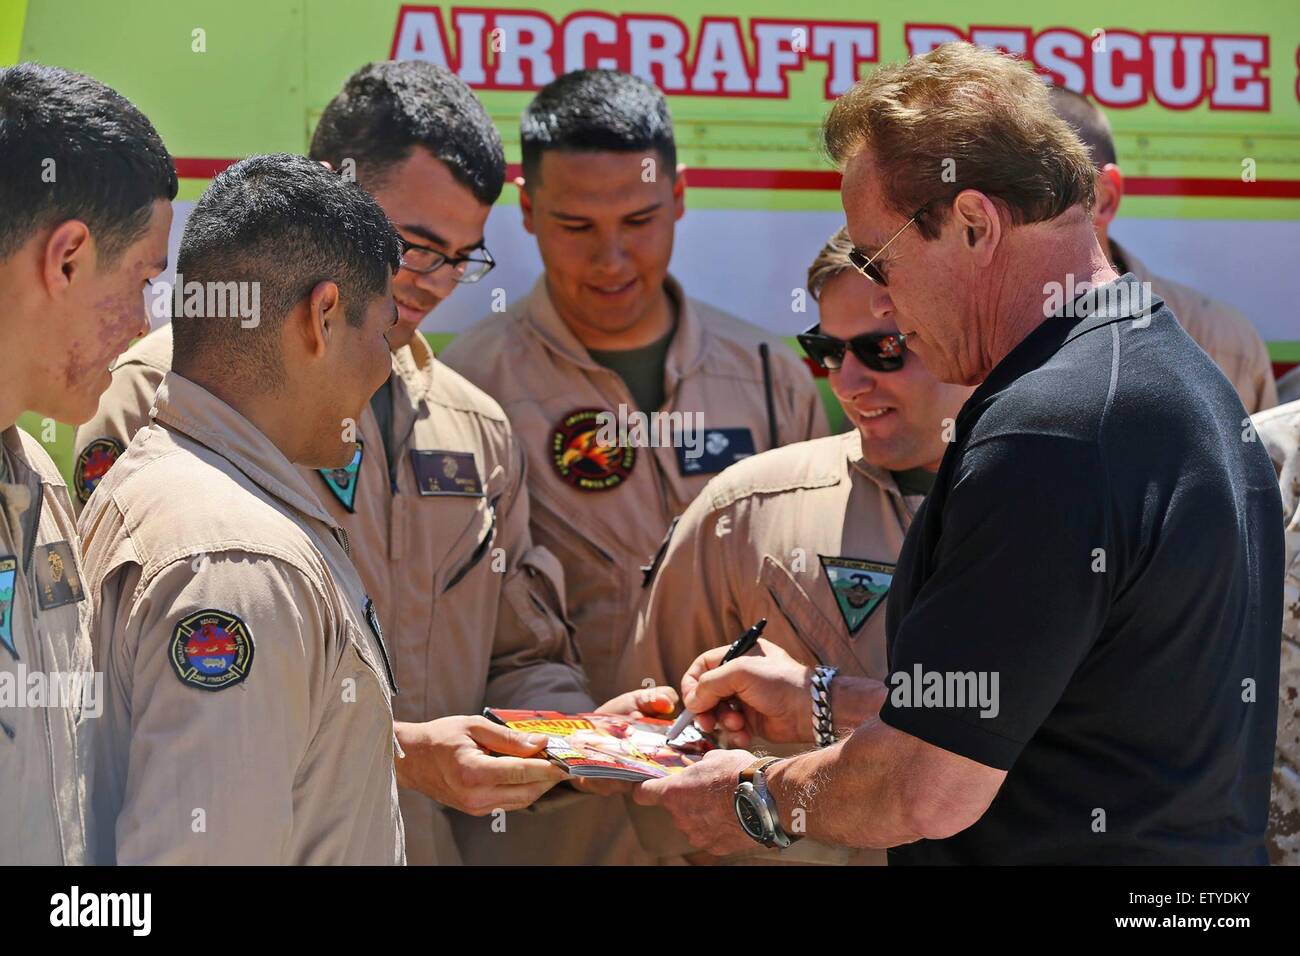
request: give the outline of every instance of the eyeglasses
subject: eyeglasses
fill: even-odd
[[[844,340],[823,334],[818,323],[799,335],[797,339],[809,357],[824,369],[837,371],[842,367],[846,351],[850,352],[864,365],[874,371],[886,373],[901,370],[904,365],[906,350],[905,341],[907,337],[904,333],[868,333]]]
[[[420,274],[429,274],[449,263],[455,271],[454,279],[457,283],[468,284],[476,282],[485,276],[496,264],[494,259],[485,247],[475,250],[475,255],[460,257],[448,256],[431,248],[414,244],[403,240],[403,250],[401,260],[401,267]]]
[[[915,223],[924,210],[924,206],[919,209],[912,216],[873,256],[867,257],[862,251],[855,247],[848,254],[849,261],[858,271],[869,279],[882,287],[886,287],[888,283],[886,277],[874,263],[885,251],[907,228]]]

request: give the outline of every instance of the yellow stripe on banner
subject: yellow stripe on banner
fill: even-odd
[[[18,62],[22,43],[28,0],[0,0],[0,66],[12,65]]]

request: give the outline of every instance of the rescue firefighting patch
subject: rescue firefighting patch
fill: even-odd
[[[861,627],[888,594],[896,566],[843,557],[828,557],[819,555],[823,570],[835,596],[836,602],[850,635],[856,635]]]
[[[674,442],[680,473],[684,476],[717,474],[733,464],[756,453],[756,447],[750,428],[710,428],[703,432],[702,441],[695,443],[686,443],[679,438]]]
[[[80,502],[86,503],[100,481],[124,450],[122,443],[112,438],[104,437],[96,439],[87,445],[77,457],[74,470],[74,490]]]
[[[38,547],[34,561],[38,607],[43,611],[79,602],[85,597],[70,546],[66,540]]]
[[[216,691],[242,682],[250,674],[254,653],[253,638],[244,622],[238,616],[219,610],[207,609],[187,616],[176,625],[170,647],[170,657],[173,668],[182,683],[202,689]]]
[[[13,614],[17,574],[17,561],[15,555],[0,556],[0,641],[15,659],[19,658],[13,633]]]
[[[473,453],[438,450],[411,450],[410,457],[418,491],[421,496],[457,496],[482,497],[483,489]]]
[[[350,464],[342,468],[318,470],[326,485],[336,498],[350,513],[354,511],[354,503],[358,485],[363,454],[363,442],[358,439],[353,458]]]
[[[579,409],[566,414],[553,430],[551,442],[552,464],[562,480],[581,491],[599,491],[611,489],[623,483],[632,472],[636,459],[635,447],[598,442],[598,433],[602,427],[600,416],[611,417],[612,413],[594,409]]]

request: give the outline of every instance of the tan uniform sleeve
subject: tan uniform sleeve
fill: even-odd
[[[158,387],[166,373],[153,367],[137,362],[129,362],[118,367],[112,373],[110,387],[102,394],[95,417],[77,428],[74,437],[74,462],[78,460],[86,446],[99,439],[112,439],[125,449],[137,431],[149,424],[149,412]],[[85,503],[74,489],[71,496],[76,513],[80,513]]]
[[[319,717],[327,680],[326,649],[331,628],[321,594],[300,571],[276,559],[234,551],[191,563],[187,558],[162,570],[133,598],[120,600],[106,663],[110,693],[122,694],[130,732],[117,745],[126,753],[124,789],[115,829],[117,864],[283,864],[294,823],[292,809],[295,778]],[[213,690],[183,682],[171,660],[178,624],[206,609],[238,617],[252,637],[253,655],[244,680]]]
[[[644,588],[636,617],[635,632],[618,668],[620,683],[631,689],[642,686],[648,679],[680,688],[681,677],[700,653],[733,640],[753,622],[741,622],[733,599],[736,565],[741,556],[732,553],[729,542],[748,538],[744,531],[731,524],[723,538],[716,534],[718,514],[712,507],[707,485],[672,527],[660,554],[655,558],[649,587]]]
[[[1247,411],[1251,414],[1274,407],[1278,404],[1279,398],[1272,368],[1272,361],[1266,346],[1262,339],[1256,338],[1255,351],[1251,365],[1253,381],[1250,387],[1254,395],[1255,407],[1247,406]]]
[[[523,450],[511,434],[509,453],[512,463],[512,482],[498,504],[501,533],[499,544],[505,551],[507,562],[485,698],[489,706],[583,712],[593,708],[565,610],[563,569],[555,555],[531,540],[529,506]]]

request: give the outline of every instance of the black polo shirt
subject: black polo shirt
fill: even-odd
[[[1049,318],[998,364],[963,407],[931,493],[911,525],[897,565],[886,611],[891,696],[880,713],[884,723],[1008,774],[999,793],[979,822],[950,838],[891,849],[890,863],[1267,863],[1264,844],[1277,714],[1283,548],[1280,500],[1275,474],[1234,389],[1158,298],[1149,317],[1132,308],[1092,308],[1081,298],[1074,307],[1088,318]],[[1112,284],[1138,303],[1138,281],[1130,273]]]

